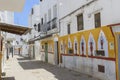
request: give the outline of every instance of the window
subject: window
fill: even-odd
[[[16,41],[17,44],[20,44],[18,43],[20,42]]]
[[[44,21],[46,24],[47,20],[47,14],[45,14],[44,17]]]
[[[50,22],[51,18],[51,9],[49,9],[48,12],[48,19]]]
[[[57,5],[54,5],[53,8],[53,16],[54,18],[57,17]]]
[[[68,34],[72,33],[70,31],[70,24],[67,25]]]
[[[40,32],[41,31],[40,24],[39,22],[38,27],[38,32]]]
[[[35,23],[34,26],[35,31],[37,26]]]
[[[32,7],[31,13],[33,16],[34,12],[33,8]]]
[[[101,18],[100,13],[96,13],[94,16],[95,22],[95,28],[97,28],[101,26]]]
[[[41,23],[43,26],[43,18],[41,18]]]
[[[105,73],[105,67],[102,65],[98,65],[98,71],[104,73]]]
[[[77,24],[78,28],[77,29],[78,31],[83,30],[84,23],[83,22],[83,14],[81,14],[77,16]]]

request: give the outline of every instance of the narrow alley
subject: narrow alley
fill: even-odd
[[[120,0],[0,0],[0,80],[120,80],[120,14]]]
[[[81,74],[77,72],[72,71],[64,68],[59,68],[56,66],[46,63],[36,60],[30,60],[27,58],[26,58],[19,56],[14,56],[14,58],[10,58],[10,59],[6,61],[6,66],[5,68],[6,76],[3,76],[2,80],[99,80],[91,77],[92,76],[86,76],[88,75]]]

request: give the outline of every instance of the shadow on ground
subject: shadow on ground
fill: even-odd
[[[2,78],[2,80],[15,80],[15,78],[13,77],[4,77],[6,78]]]
[[[30,58],[26,57],[24,58],[17,58],[18,61],[26,60],[30,60]]]
[[[56,80],[98,80],[96,79],[91,78],[93,77],[87,76],[78,72],[73,71],[63,68],[58,67],[47,63],[45,63],[41,61],[30,60],[28,61],[20,61],[19,63],[21,67],[25,70],[41,69],[45,69],[46,70],[56,76],[54,77],[58,79]]]

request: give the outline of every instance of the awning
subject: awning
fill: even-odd
[[[23,10],[24,6],[26,0],[0,0],[0,10],[6,11],[5,10],[7,11],[20,12]]]
[[[30,30],[31,32],[31,28],[21,26],[17,25],[15,25],[4,23],[0,23],[0,30],[6,32],[19,35],[27,34]]]

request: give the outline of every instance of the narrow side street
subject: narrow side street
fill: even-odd
[[[6,76],[2,78],[4,79],[1,80],[99,80],[94,78],[93,78],[89,76],[82,74],[80,74],[80,73],[69,70],[68,69],[60,68],[56,66],[46,63],[35,60],[29,60],[29,59],[18,56],[14,56],[14,58],[10,58],[6,63],[5,72],[6,72]]]

